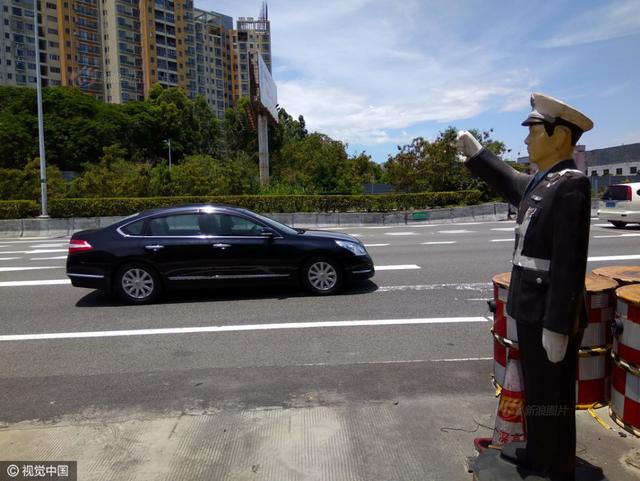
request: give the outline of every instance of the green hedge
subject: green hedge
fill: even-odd
[[[37,202],[28,200],[20,200],[18,201],[0,201],[0,219],[18,219],[38,216],[40,213],[40,207]]]
[[[279,196],[243,196],[185,197],[129,198],[102,198],[58,199],[49,201],[48,208],[49,216],[57,218],[80,217],[123,216],[153,208],[198,203],[218,203],[244,207],[258,212],[271,213],[316,212],[386,212],[433,208],[454,205],[469,205],[478,203],[482,192],[473,190],[454,192],[433,192],[413,194],[355,195],[301,195]],[[10,218],[36,216],[39,212],[37,203],[30,201],[6,201],[7,209],[0,208],[0,218]],[[20,211],[17,206],[25,204]]]

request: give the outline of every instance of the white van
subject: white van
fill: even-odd
[[[599,219],[611,222],[617,228],[623,228],[629,223],[640,223],[640,182],[637,183],[617,184],[609,186],[603,196],[599,203],[598,216]]]

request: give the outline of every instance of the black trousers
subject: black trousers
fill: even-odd
[[[548,477],[553,481],[575,481],[575,471],[576,428],[575,424],[576,384],[576,371],[577,355],[582,337],[582,331],[578,334],[570,337],[565,358],[559,363],[551,363],[542,345],[542,327],[526,325],[518,322],[517,329],[524,383],[525,400],[526,444],[527,463],[537,474]]]

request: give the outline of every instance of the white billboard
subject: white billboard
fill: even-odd
[[[259,63],[259,78],[260,100],[261,104],[269,111],[276,122],[278,121],[278,115],[276,107],[277,103],[277,89],[270,72],[261,55],[258,55]]]

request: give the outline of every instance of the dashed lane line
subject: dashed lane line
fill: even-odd
[[[53,269],[63,269],[66,267],[64,266],[36,266],[38,267],[32,266],[34,267],[0,267],[0,272],[26,271],[36,270]]]
[[[438,231],[438,233],[445,234],[460,234],[473,233],[477,231],[463,230],[444,230],[442,231]]]
[[[446,245],[455,244],[458,242],[456,241],[433,241],[429,242],[425,242],[421,243],[423,245]]]
[[[515,229],[515,227],[508,227],[504,228],[493,228],[489,230],[496,231],[506,231],[504,232],[510,231],[514,231]]]
[[[0,261],[7,261],[11,260],[20,259],[20,257],[3,257],[5,258],[0,258]]]
[[[58,260],[67,259],[68,256],[66,255],[62,256],[44,257],[31,258],[28,260],[32,261],[49,260]]]
[[[512,242],[515,240],[512,238],[507,238],[503,239],[491,239],[490,242]]]
[[[36,254],[51,253],[68,252],[67,248],[63,249],[39,249],[24,251],[0,251],[0,254]]]
[[[15,287],[38,286],[63,285],[70,285],[71,281],[68,279],[56,279],[52,280],[42,280],[20,281],[6,281],[0,282],[0,287]]]
[[[599,235],[601,236],[594,235],[593,237],[594,239],[603,238],[615,238],[634,237],[640,237],[640,233],[635,233],[633,234],[628,234],[608,235]]]
[[[378,271],[401,270],[408,270],[421,269],[421,267],[417,265],[413,264],[409,265],[393,265],[379,266],[375,266],[375,270]]]
[[[381,243],[379,244],[364,244],[365,247],[383,247],[388,246],[391,244],[385,243]]]
[[[613,261],[632,260],[636,260],[640,259],[640,255],[616,255],[614,256],[597,256],[587,258],[588,262]]]
[[[413,232],[394,232],[390,233],[386,233],[383,235],[394,236],[410,236],[417,235],[417,233]]]
[[[358,327],[389,326],[440,324],[479,323],[486,323],[490,319],[486,317],[451,317],[445,318],[392,319],[372,320],[338,321],[302,322],[213,326],[206,326],[179,328],[169,328],[77,332],[63,332],[32,334],[0,335],[0,341],[20,341],[93,338],[122,337],[203,333],[253,331],[297,329],[339,328]]]

